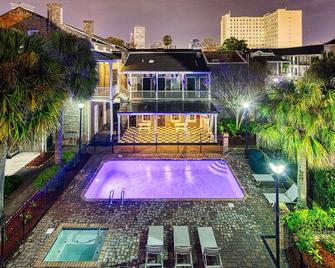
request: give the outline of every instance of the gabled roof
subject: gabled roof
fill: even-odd
[[[98,61],[103,61],[120,60],[121,58],[121,53],[116,52],[112,52],[108,53],[109,52],[103,52],[93,51],[94,59]]]
[[[255,56],[252,58],[256,61],[260,61],[273,62],[288,62],[290,61],[282,58],[282,57],[274,55],[269,55],[267,56]]]
[[[247,62],[242,56],[239,52],[235,51],[205,51],[204,54],[208,64],[215,64],[238,63],[247,63]]]
[[[155,50],[131,51],[128,55],[123,68],[123,72],[209,72],[204,56],[200,50],[172,50]]]
[[[328,44],[326,45],[331,44],[335,44],[335,39],[333,39],[331,40],[325,44]]]

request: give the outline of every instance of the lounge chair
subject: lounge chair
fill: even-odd
[[[175,267],[193,267],[192,251],[192,247],[190,243],[189,232],[189,230],[187,226],[173,226],[174,246]]]
[[[209,267],[210,268],[219,268],[223,267],[222,264],[220,252],[220,248],[217,245],[215,237],[213,231],[212,227],[198,227],[199,240],[200,240],[202,256],[203,256],[203,260],[205,268]]]
[[[163,230],[163,226],[149,226],[149,230],[147,243],[146,248],[146,258],[145,267],[163,267],[163,253],[164,247]]]
[[[295,202],[298,197],[298,190],[296,184],[294,184],[284,193],[279,193],[279,202],[282,203],[286,203],[290,204],[291,203],[295,203]],[[267,199],[270,204],[274,205],[276,197],[275,198],[275,193],[264,193],[265,198]]]
[[[252,174],[253,179],[254,178],[258,185],[262,183],[263,182],[274,182],[275,180],[271,174]]]

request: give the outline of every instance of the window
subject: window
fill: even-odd
[[[190,91],[195,91],[196,89],[196,81],[195,77],[188,77],[187,80],[187,90]]]
[[[165,79],[164,77],[160,77],[156,80],[158,80],[158,90],[160,91],[164,91],[165,89]]]
[[[101,87],[109,87],[110,85],[110,68],[109,63],[103,62],[99,62],[98,65],[98,86]]]
[[[132,77],[131,80],[131,90],[133,91],[137,91],[137,77]]]
[[[180,78],[178,77],[171,77],[171,90],[179,91],[180,89]]]
[[[188,116],[188,122],[196,122],[196,115],[192,114]]]
[[[151,78],[149,77],[143,77],[143,90],[150,91],[151,89]]]
[[[142,119],[143,123],[145,120],[146,122],[151,121],[151,116],[149,115],[142,115]]]
[[[171,122],[179,122],[180,120],[180,115],[178,114],[173,114],[175,115],[171,115]]]
[[[31,30],[27,30],[27,34],[28,36],[32,36],[34,34],[39,33],[39,30],[33,29]]]

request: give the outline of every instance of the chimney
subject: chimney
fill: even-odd
[[[63,24],[63,8],[62,4],[54,2],[55,3],[48,3],[47,6],[47,15],[49,22],[51,22],[58,26],[62,26]]]
[[[92,20],[84,20],[83,23],[83,31],[90,36],[93,36],[94,32],[94,21]]]

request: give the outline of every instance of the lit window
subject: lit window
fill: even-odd
[[[189,115],[188,120],[190,122],[196,122],[196,115],[192,114],[193,115]]]
[[[178,114],[174,114],[172,115],[171,116],[171,122],[179,122],[180,120],[180,115]]]
[[[149,115],[142,115],[142,121],[151,121],[151,116]]]

